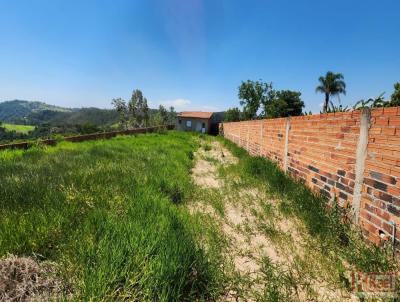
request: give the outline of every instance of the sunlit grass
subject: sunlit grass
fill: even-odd
[[[14,131],[18,133],[26,134],[34,130],[35,126],[29,125],[20,125],[16,124],[2,123],[0,126],[5,128],[6,130],[10,131]]]
[[[40,255],[42,259],[55,261],[61,265],[61,273],[72,288],[74,300],[97,300],[170,301],[204,299],[213,295],[216,287],[216,267],[202,248],[196,243],[193,234],[196,230],[196,223],[185,208],[179,205],[188,195],[192,188],[189,171],[192,165],[191,154],[199,147],[194,135],[173,132],[165,135],[156,134],[140,135],[136,137],[119,137],[111,140],[77,143],[61,143],[55,147],[42,148],[36,147],[22,152],[7,151],[0,154],[0,257],[11,253],[19,255]]]

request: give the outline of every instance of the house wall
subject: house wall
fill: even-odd
[[[396,239],[400,239],[400,107],[369,110],[275,119],[223,123],[223,136],[247,150],[252,155],[266,157],[274,161],[284,170],[293,176],[300,179],[313,190],[330,198],[335,197],[341,205],[348,204],[352,207],[354,221],[359,224],[368,238],[375,243],[380,243],[380,234],[384,234],[388,238],[392,239],[393,223],[397,225]]]
[[[208,119],[195,118],[181,117],[178,116],[176,123],[176,128],[177,130],[186,131],[192,131],[201,132],[203,122],[205,125],[205,133],[209,133],[210,127],[210,120]],[[191,121],[191,127],[188,127],[187,124],[188,121]]]

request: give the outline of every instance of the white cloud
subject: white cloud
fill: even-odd
[[[187,110],[188,110],[188,106],[189,108],[191,104],[191,101],[187,99],[186,99],[178,98],[180,99],[168,100],[151,103],[150,104],[151,107],[156,108],[160,105],[162,105],[168,108],[169,107],[173,106],[174,107],[176,111]]]
[[[171,100],[162,102],[160,103],[166,106],[173,106],[178,108],[179,107],[186,107],[191,104],[191,101],[186,99],[174,99],[176,100]]]

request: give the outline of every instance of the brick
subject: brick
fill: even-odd
[[[369,173],[371,177],[377,180],[381,180],[382,176],[382,173],[377,172],[373,171],[370,171]]]
[[[379,191],[378,191],[374,193],[374,196],[379,199],[387,202],[392,202],[393,200],[393,196],[389,194],[384,193]]]
[[[367,210],[365,208],[362,212],[361,210],[360,216],[363,216],[365,219],[379,227],[381,227],[382,223],[382,219],[379,218],[374,215]]]
[[[375,125],[388,126],[389,122],[389,118],[385,117],[381,118],[377,118],[375,122]]]
[[[375,182],[373,179],[368,178],[364,178],[364,184],[365,184],[372,187],[374,186]]]
[[[390,117],[389,120],[389,126],[400,126],[400,116],[395,116],[397,117]]]
[[[355,180],[355,174],[353,173],[349,173],[351,172],[347,173],[347,177],[351,178],[349,179]]]
[[[389,212],[398,217],[400,217],[400,209],[392,205],[388,205],[388,207],[387,208]]]
[[[385,191],[387,190],[387,185],[383,183],[378,181],[374,181],[373,187],[380,190]]]
[[[385,222],[382,224],[382,228],[389,234],[392,234],[393,232],[393,227],[392,225]]]
[[[318,173],[319,171],[320,170],[315,167],[311,165],[308,165],[308,169],[309,169],[313,171]]]
[[[336,182],[335,185],[336,187],[342,190],[345,190],[346,189],[344,185],[339,182]]]
[[[348,198],[348,195],[342,192],[339,192],[339,197],[345,200],[349,199]]]
[[[386,127],[382,129],[382,134],[385,135],[395,135],[396,133],[396,128],[388,128]]]
[[[388,175],[383,175],[381,179],[382,181],[383,182],[394,185],[397,183],[396,178],[393,177]]]
[[[319,189],[320,194],[324,196],[325,197],[330,198],[330,196],[331,196],[329,192],[323,189]]]
[[[400,196],[400,189],[399,187],[395,187],[392,186],[388,187],[387,192],[387,193],[392,195],[395,196]]]

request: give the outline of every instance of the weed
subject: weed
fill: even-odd
[[[210,151],[212,148],[210,144],[206,143],[204,144],[203,145],[203,149],[206,151]]]

